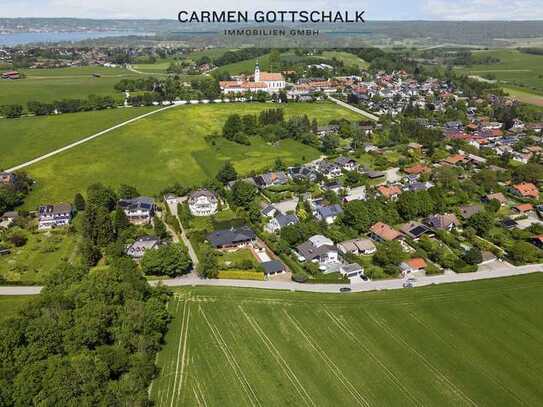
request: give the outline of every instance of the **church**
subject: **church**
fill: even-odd
[[[236,80],[226,81],[220,81],[220,87],[223,94],[253,92],[263,91],[267,93],[276,93],[285,88],[286,84],[284,76],[280,73],[261,72],[257,61],[255,68],[253,80],[246,80],[242,77]]]

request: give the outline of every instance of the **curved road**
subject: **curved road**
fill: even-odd
[[[339,289],[350,285],[340,284],[304,284],[293,282],[275,281],[223,280],[206,280],[198,278],[191,274],[179,278],[167,280],[151,281],[152,285],[163,284],[171,287],[194,286],[214,286],[251,288],[326,293],[339,293]],[[480,271],[473,273],[456,274],[451,272],[436,276],[420,277],[416,278],[415,286],[419,287],[437,284],[466,282],[520,275],[543,271],[543,264],[536,264],[516,267],[509,264],[497,262],[490,266],[481,266]],[[399,289],[403,288],[404,279],[394,279],[352,283],[350,287],[353,292],[360,292]],[[42,287],[36,286],[2,286],[0,290],[0,295],[38,295]]]

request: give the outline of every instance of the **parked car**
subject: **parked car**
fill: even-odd
[[[341,292],[350,292],[351,290],[351,288],[349,287],[342,287],[338,290]]]

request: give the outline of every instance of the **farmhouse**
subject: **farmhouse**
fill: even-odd
[[[213,215],[217,212],[218,204],[218,200],[217,196],[213,192],[206,189],[201,189],[191,193],[189,196],[188,201],[189,210],[193,216],[209,216]]]
[[[207,235],[207,239],[216,249],[240,248],[251,244],[256,241],[256,235],[253,230],[246,226],[242,226],[242,227],[216,231]]]
[[[40,206],[39,211],[39,217],[38,230],[48,230],[54,228],[66,226],[70,223],[72,216],[72,206],[68,203],[61,203],[63,204],[47,205]]]
[[[150,223],[154,215],[155,209],[155,204],[153,199],[149,197],[140,197],[129,199],[121,199],[118,204],[120,208],[122,208],[131,224],[141,225]]]

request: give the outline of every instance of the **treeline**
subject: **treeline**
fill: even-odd
[[[63,99],[49,103],[45,103],[37,101],[29,101],[26,106],[26,110],[23,105],[17,104],[6,105],[0,106],[0,115],[6,118],[18,118],[26,114],[32,114],[38,116],[42,116],[54,114],[82,112],[87,111],[94,111],[103,110],[119,106],[119,101],[112,97],[108,96],[98,96],[92,95],[85,99]]]
[[[24,199],[30,191],[33,183],[33,180],[23,172],[17,172],[15,175],[15,179],[13,183],[9,184],[0,184],[0,214],[13,210],[24,203]]]
[[[220,97],[221,92],[219,82],[212,78],[207,78],[195,79],[190,82],[190,87],[185,86],[178,77],[171,77],[161,80],[155,78],[135,79],[123,79],[114,86],[117,91],[129,91],[134,92],[139,91],[151,93],[156,101],[172,101],[176,99],[186,100],[199,99],[215,99]],[[150,99],[150,96],[145,97]]]
[[[473,52],[467,51],[461,51],[463,52],[458,52],[452,61],[452,65],[478,65],[497,64],[501,62],[501,60],[494,56],[490,55],[478,54],[475,58],[472,53]]]
[[[266,48],[254,48],[244,48],[239,50],[233,51],[227,51],[221,56],[214,58],[213,63],[218,66],[221,66],[254,58],[264,55],[270,52],[270,49]]]
[[[518,50],[523,53],[535,55],[543,55],[543,48],[540,48],[531,47],[527,48],[519,48]]]
[[[50,275],[40,295],[32,299],[16,317],[0,323],[0,403],[4,406],[30,406],[34,405],[67,406],[71,405],[90,406],[149,406],[148,386],[159,373],[155,363],[156,354],[160,349],[171,318],[165,307],[170,295],[164,288],[152,288],[141,274],[131,260],[120,258],[98,272],[65,264]]]

